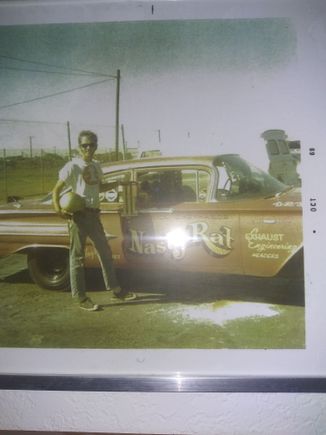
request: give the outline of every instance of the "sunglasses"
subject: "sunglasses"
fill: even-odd
[[[87,149],[88,147],[91,148],[96,148],[97,145],[93,143],[89,143],[91,144],[81,144],[80,147],[84,149]]]

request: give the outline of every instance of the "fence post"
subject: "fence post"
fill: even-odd
[[[71,141],[70,123],[68,120],[67,122],[67,129],[68,145],[68,152],[69,160],[73,159],[72,158]]]
[[[45,188],[44,171],[44,161],[43,156],[44,158],[43,152],[43,148],[41,148],[40,158],[41,160],[41,180],[42,180],[41,184],[42,188],[42,192],[40,193],[44,194]]]
[[[3,149],[3,155],[4,173],[4,186],[5,200],[7,203],[8,192],[8,188],[7,173],[6,156],[6,149]]]

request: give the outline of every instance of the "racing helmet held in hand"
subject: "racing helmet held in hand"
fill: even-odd
[[[85,199],[79,195],[73,192],[66,192],[61,196],[60,201],[60,207],[66,212],[71,214],[81,210],[85,208]]]

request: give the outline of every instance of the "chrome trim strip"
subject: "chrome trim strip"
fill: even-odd
[[[170,214],[174,212],[174,209],[171,208],[167,209],[160,209],[152,208],[150,209],[140,209],[138,212],[141,214],[149,214],[164,213],[168,213]]]
[[[2,228],[0,231],[0,236],[15,236],[19,235],[28,236],[33,236],[37,237],[38,236],[55,237],[62,236],[62,237],[66,237],[68,236],[68,232],[62,233],[54,233],[54,234],[38,232],[36,233],[32,232],[28,232],[24,231],[25,232],[20,231],[14,232],[10,232],[2,231]]]
[[[68,229],[67,224],[51,225],[52,224],[21,222],[12,222],[9,220],[4,222],[0,222],[0,235],[12,235],[35,236],[55,236],[55,237],[68,235]]]
[[[53,211],[49,210],[42,210],[36,209],[38,210],[32,209],[24,209],[21,208],[17,209],[10,209],[0,210],[0,215],[22,215],[26,214],[41,215],[45,214],[53,215],[54,217],[55,213]]]

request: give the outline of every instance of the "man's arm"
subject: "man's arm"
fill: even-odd
[[[63,211],[60,205],[59,198],[60,200],[60,194],[64,188],[65,186],[65,182],[59,179],[53,189],[52,194],[53,206],[57,214],[58,214],[62,217],[65,218],[69,217],[69,215]]]

